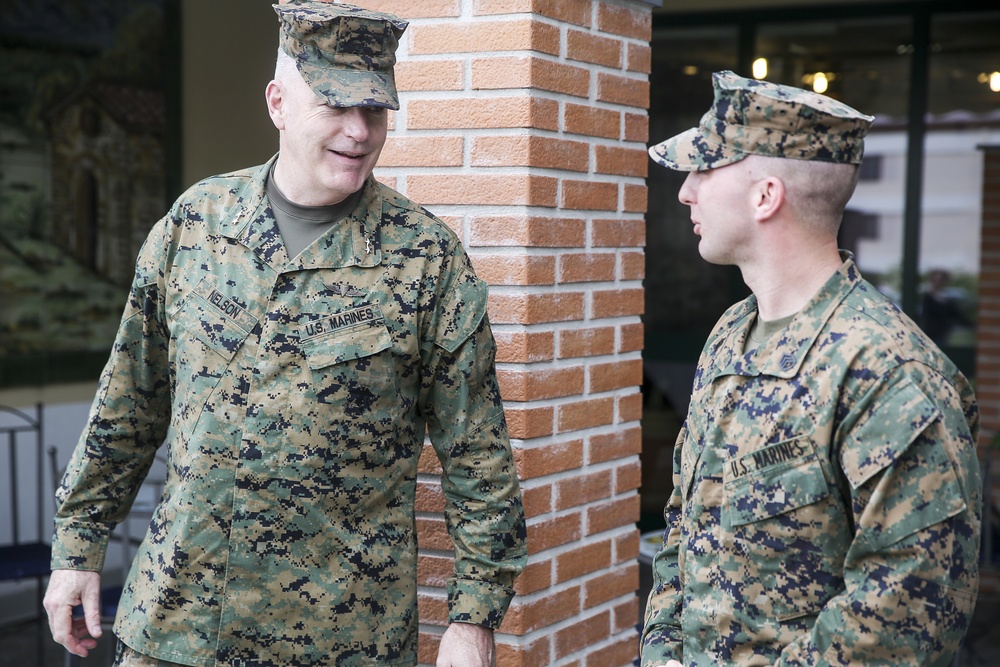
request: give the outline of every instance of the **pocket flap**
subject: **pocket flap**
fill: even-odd
[[[301,346],[309,367],[315,371],[332,365],[372,355],[391,347],[393,339],[386,327],[384,319],[378,304],[373,303],[360,306],[305,323],[299,327]]]
[[[803,437],[769,446],[731,462],[725,485],[727,523],[731,526],[743,525],[770,518],[814,503],[826,497],[829,493],[828,485],[820,463],[808,438]]]

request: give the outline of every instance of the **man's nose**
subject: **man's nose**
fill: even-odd
[[[680,202],[686,205],[692,205],[695,200],[694,183],[694,173],[688,173],[678,193],[678,198]]]
[[[349,107],[343,117],[344,121],[345,133],[354,140],[359,142],[363,142],[367,140],[370,133],[370,120],[369,115],[366,109],[362,107]]]

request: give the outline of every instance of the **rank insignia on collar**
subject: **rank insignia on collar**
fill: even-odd
[[[785,371],[789,371],[795,366],[796,360],[795,356],[789,353],[785,353],[782,357],[779,363],[781,369]]]

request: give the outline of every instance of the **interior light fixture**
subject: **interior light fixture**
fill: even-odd
[[[684,66],[682,70],[684,75],[688,76],[692,76],[697,75],[699,71],[697,66],[692,65]]]
[[[994,92],[1000,92],[1000,71],[995,71],[990,74],[989,79],[989,85],[990,89]]]
[[[768,68],[768,62],[766,58],[760,57],[753,61],[752,66],[752,74],[755,79],[763,79],[767,76]]]
[[[812,79],[812,87],[815,93],[823,93],[827,91],[829,82],[826,74],[822,72],[816,72]]]

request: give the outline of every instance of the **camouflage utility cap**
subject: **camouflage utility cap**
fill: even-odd
[[[273,6],[280,19],[280,46],[295,61],[298,69],[311,89],[334,107],[371,106],[397,110],[399,106],[393,71],[399,39],[408,24],[394,15],[365,9],[351,5],[328,2],[290,2]]]
[[[682,171],[702,171],[735,163],[751,154],[804,160],[859,164],[862,160],[865,136],[874,118],[829,97],[798,88],[745,78],[728,71],[713,73],[714,101],[710,110],[704,114],[698,126],[651,147],[648,152],[654,161],[666,167]]]

